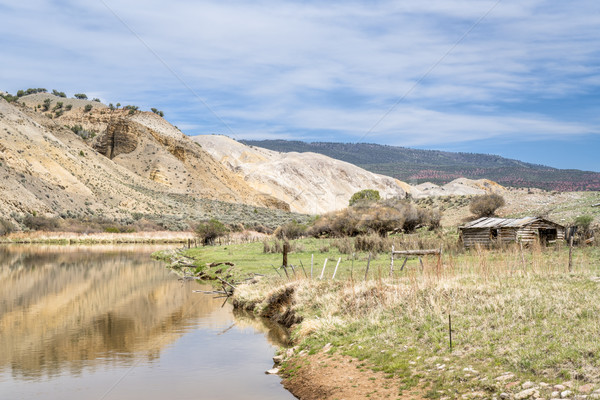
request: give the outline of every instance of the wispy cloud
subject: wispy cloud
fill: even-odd
[[[381,116],[497,1],[481,0],[306,2],[274,1],[178,1],[134,0],[123,2],[105,0],[106,4],[157,53],[230,126],[239,138],[277,136],[353,141],[360,139]],[[405,145],[431,146],[499,137],[534,140],[600,133],[597,96],[600,88],[600,30],[600,3],[593,0],[558,2],[540,0],[502,1],[364,140]],[[0,88],[11,91],[30,86],[48,86],[69,92],[92,91],[105,100],[163,109],[171,122],[187,129],[187,133],[226,132],[226,128],[121,24],[101,2],[67,0],[15,2],[0,0],[0,33],[3,38]],[[578,102],[579,108],[556,106]]]

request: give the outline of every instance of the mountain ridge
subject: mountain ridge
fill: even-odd
[[[279,152],[314,152],[354,164],[369,171],[379,174],[386,175],[413,185],[429,182],[442,185],[461,177],[472,179],[490,179],[504,186],[515,187],[528,187],[560,191],[593,191],[600,190],[600,173],[573,169],[560,169],[538,164],[529,163],[494,155],[475,153],[456,153],[437,150],[422,150],[396,146],[362,143],[309,142],[280,140],[241,140],[247,145],[260,147]]]

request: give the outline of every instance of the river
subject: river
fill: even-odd
[[[274,399],[281,400],[295,398],[281,386],[279,377],[263,374],[271,367],[275,346],[285,340],[285,333],[276,328],[270,329],[261,321],[233,311],[231,305],[211,296],[193,292],[193,289],[209,289],[195,282],[182,282],[161,263],[152,260],[148,255],[159,248],[146,246],[23,246],[0,246],[0,399],[55,399],[68,400],[95,399],[99,400],[136,399],[152,400],[165,399]]]

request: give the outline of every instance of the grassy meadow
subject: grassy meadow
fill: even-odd
[[[546,248],[535,245],[524,249],[516,245],[498,249],[460,249],[455,231],[403,235],[382,239],[384,248],[409,249],[444,247],[444,253],[439,263],[437,256],[423,256],[423,269],[416,258],[410,259],[401,272],[402,258],[395,259],[395,271],[390,275],[390,250],[371,255],[367,280],[365,274],[369,253],[355,249],[355,238],[337,239],[301,239],[289,242],[292,249],[287,261],[295,268],[280,269],[282,254],[267,252],[280,249],[274,239],[251,243],[205,247],[187,250],[185,255],[194,259],[198,267],[213,262],[233,262],[239,277],[248,272],[266,275],[258,283],[238,286],[234,295],[234,303],[259,315],[272,317],[283,316],[294,323],[291,336],[299,351],[317,352],[330,342],[332,361],[338,354],[351,355],[356,361],[356,368],[384,371],[392,382],[399,382],[401,391],[408,393],[414,390],[433,398],[453,398],[464,395],[491,398],[504,392],[511,396],[530,387],[529,380],[540,397],[552,397],[553,384],[564,384],[576,393],[600,388],[600,247],[573,248],[571,272],[569,269],[569,248],[564,245]],[[290,378],[302,358],[295,357],[287,365]],[[449,317],[452,324],[452,349],[449,340]],[[341,259],[334,280],[332,278],[338,259]],[[311,259],[314,271],[310,279]],[[326,258],[327,266],[320,280]]]

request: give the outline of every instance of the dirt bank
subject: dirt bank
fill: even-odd
[[[282,375],[284,387],[301,400],[321,400],[336,399],[355,400],[368,398],[373,399],[423,399],[422,394],[417,390],[402,391],[398,380],[388,377],[382,372],[374,372],[368,364],[351,357],[324,352],[311,355],[300,353],[286,362]]]

